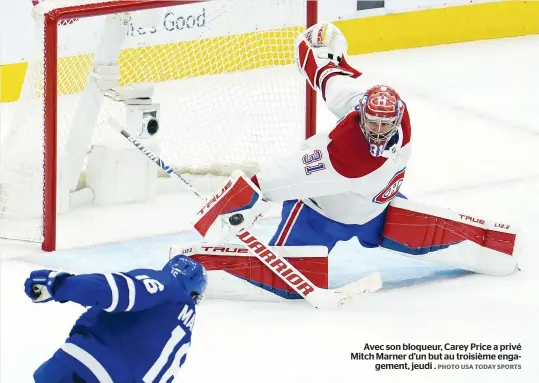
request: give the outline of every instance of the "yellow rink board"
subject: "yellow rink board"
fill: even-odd
[[[539,1],[504,1],[498,2],[433,9],[334,22],[347,37],[350,55],[459,42],[539,34]],[[122,83],[154,82],[171,80],[202,75],[251,69],[271,65],[284,65],[293,63],[293,40],[303,28],[299,26],[270,32],[254,33],[134,48],[124,51],[120,59],[122,70]],[[63,94],[78,92],[83,88],[91,66],[92,55],[80,55],[62,59],[59,63],[59,92]],[[0,66],[0,103],[18,100],[28,63],[17,63]]]

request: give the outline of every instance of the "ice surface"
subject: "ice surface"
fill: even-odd
[[[409,259],[382,251],[361,249],[355,240],[338,244],[330,258],[330,284],[341,285],[373,270],[381,271],[386,286],[379,293],[336,310],[316,311],[304,302],[271,303],[207,300],[200,306],[191,351],[182,372],[180,382],[364,382],[497,382],[534,383],[539,382],[539,302],[539,263],[536,252],[536,234],[539,227],[537,200],[539,193],[537,102],[535,94],[539,86],[539,36],[524,37],[388,52],[352,57],[350,61],[374,83],[386,82],[394,86],[408,104],[413,126],[413,155],[402,190],[409,198],[477,215],[513,222],[522,228],[517,253],[522,271],[506,277],[480,276]],[[34,305],[25,298],[22,289],[24,278],[31,269],[43,266],[65,268],[81,271],[114,270],[142,266],[159,267],[167,258],[168,245],[198,239],[189,228],[189,216],[194,200],[185,196],[167,195],[147,205],[129,205],[103,209],[83,208],[60,219],[59,228],[61,250],[45,255],[35,246],[0,241],[1,292],[0,301],[0,382],[30,383],[32,371],[62,344],[72,323],[83,309],[70,304]],[[350,361],[350,352],[363,352],[364,344],[442,344],[446,343],[465,344],[472,342],[494,344],[521,343],[520,370],[494,370],[374,371],[374,361]],[[257,227],[257,234],[268,239],[276,225],[277,210]],[[330,126],[334,120],[321,105],[319,117],[322,125]],[[169,225],[165,232],[153,228],[164,222]],[[156,213],[168,208],[168,214]]]

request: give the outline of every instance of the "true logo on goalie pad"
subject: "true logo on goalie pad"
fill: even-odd
[[[485,220],[462,214],[459,214],[459,215],[462,220],[469,221],[482,225],[486,224],[485,223]]]
[[[209,253],[220,253],[227,254],[231,253],[236,254],[248,254],[248,250],[246,248],[236,247],[228,247],[206,246],[201,246],[201,248],[205,251]]]
[[[461,219],[463,221],[469,221],[475,223],[479,225],[484,225],[487,223],[484,219],[458,213],[458,215]],[[493,225],[494,228],[497,228],[503,230],[509,230],[511,229],[511,225],[502,223],[495,222]]]
[[[248,254],[248,250],[243,247],[233,247],[229,246],[225,247],[221,246],[205,246],[201,245],[200,248],[203,254],[224,254],[222,255]],[[197,248],[187,247],[177,251],[169,254],[169,259],[178,254],[181,254],[189,256],[196,254],[197,251],[201,251]]]
[[[389,182],[387,186],[375,197],[374,196],[373,202],[380,204],[386,203],[390,201],[397,195],[402,184],[404,180],[405,173],[405,169],[403,169],[398,172],[395,175]]]
[[[490,249],[512,256],[516,238],[516,234],[501,230],[496,230],[484,225],[484,220],[453,212],[453,219],[446,216],[439,216],[391,206],[388,210],[383,232],[382,247],[413,255],[420,255],[435,252],[465,242],[473,242],[482,247]],[[459,220],[470,222],[459,222]],[[504,226],[510,225],[500,224]]]

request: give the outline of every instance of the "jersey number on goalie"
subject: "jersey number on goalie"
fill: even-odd
[[[306,175],[310,175],[315,172],[325,170],[327,166],[322,162],[320,162],[323,156],[321,150],[314,150],[313,154],[306,154],[302,157],[302,161],[305,166],[305,171]]]

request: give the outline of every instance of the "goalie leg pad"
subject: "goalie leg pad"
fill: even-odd
[[[226,244],[195,243],[171,246],[169,253],[169,259],[178,254],[182,254],[192,257],[203,265],[208,272],[208,277],[210,281],[207,296],[218,298],[263,299],[273,300],[270,295],[287,299],[301,299],[300,295],[284,282],[271,270],[258,259],[250,254],[246,248],[237,244]],[[320,246],[275,246],[270,248],[279,253],[308,278],[319,288],[328,288],[328,255],[327,248]]]
[[[492,222],[479,218],[457,213],[449,209],[442,209],[417,203],[409,200],[395,199],[388,208],[380,246],[387,249],[396,251],[402,254],[482,274],[503,275],[512,273],[517,267],[516,260],[513,255],[516,238],[516,232],[512,225],[496,222]]]

